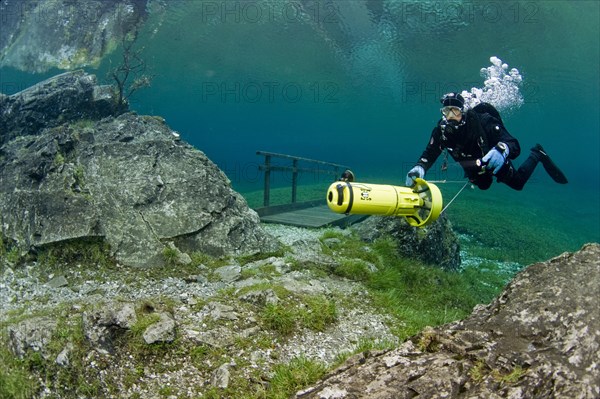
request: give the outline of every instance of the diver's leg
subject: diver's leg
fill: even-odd
[[[510,187],[518,191],[522,190],[526,182],[528,181],[540,160],[539,154],[532,152],[530,155],[517,170],[514,167],[510,161],[505,164],[496,176],[498,181],[506,184]]]
[[[556,166],[542,147],[541,145],[537,144],[531,150],[529,157],[525,160],[518,170],[515,170],[511,162],[507,162],[499,172],[497,176],[498,181],[506,184],[510,187],[516,190],[522,190],[524,186],[531,176],[538,163],[541,162],[544,168],[551,178],[558,183],[563,184],[568,183],[567,179],[560,169]]]
[[[473,177],[469,177],[469,181],[480,189],[485,190],[489,189],[493,181],[493,179],[491,173],[484,173],[486,174],[471,176]]]

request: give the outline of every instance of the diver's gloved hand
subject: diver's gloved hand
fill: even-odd
[[[405,184],[408,188],[414,185],[414,179],[419,178],[423,178],[425,175],[425,171],[423,167],[419,165],[417,165],[411,169],[408,173],[406,179]]]
[[[341,181],[350,182],[354,182],[355,178],[354,173],[350,170],[348,169],[344,171],[341,176],[338,180]]]
[[[505,143],[499,142],[496,146],[489,151],[481,160],[486,164],[486,169],[493,169],[493,174],[495,175],[501,169],[504,164],[507,156],[508,158],[509,151],[508,147]]]

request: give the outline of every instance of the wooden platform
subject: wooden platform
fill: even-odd
[[[360,221],[368,217],[363,215],[350,215],[338,214],[331,211],[323,201],[310,201],[308,202],[273,206],[256,209],[262,222],[288,225],[300,227],[307,227],[316,228],[330,226],[346,227]]]

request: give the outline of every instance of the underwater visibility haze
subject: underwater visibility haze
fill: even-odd
[[[154,79],[151,87],[138,92],[131,100],[131,108],[142,114],[160,115],[191,144],[204,152],[228,175],[235,189],[245,194],[262,188],[257,149],[349,165],[360,180],[402,185],[406,174],[421,154],[440,115],[440,96],[451,91],[478,93],[500,109],[508,131],[520,141],[523,154],[513,162],[519,166],[534,145],[540,142],[568,177],[570,183],[561,187],[551,180],[540,165],[522,192],[515,192],[496,182],[488,191],[466,190],[447,210],[460,233],[471,234],[499,247],[508,239],[525,252],[542,239],[553,243],[533,258],[557,255],[561,251],[578,249],[584,242],[600,241],[600,1],[471,1],[321,0],[241,1],[173,0],[157,2],[137,40]],[[52,73],[29,75],[5,68],[0,70],[2,82],[32,82],[46,78]],[[434,165],[426,179],[463,180],[461,169],[450,161],[450,168],[444,174]],[[98,69],[88,68],[102,80],[121,55],[117,50]],[[322,184],[324,197],[330,177],[302,176],[303,184]],[[461,185],[443,185],[445,201],[456,193]],[[275,184],[289,185],[289,176],[275,178]]]

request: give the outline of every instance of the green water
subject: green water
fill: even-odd
[[[253,200],[262,186],[262,176],[257,167],[263,160],[254,153],[260,149],[349,165],[362,181],[402,184],[407,171],[419,157],[439,116],[439,97],[445,92],[483,86],[480,69],[488,66],[493,55],[521,71],[523,105],[502,115],[509,131],[519,139],[524,153],[515,162],[518,166],[535,143],[541,142],[571,182],[561,187],[550,180],[540,166],[523,192],[515,192],[497,183],[488,191],[466,190],[447,211],[461,232],[473,235],[498,258],[503,250],[514,260],[527,262],[578,249],[585,242],[600,241],[600,77],[600,1],[457,1],[439,2],[342,0],[338,1],[166,1],[163,9],[153,13],[140,38],[149,67],[156,76],[152,86],[132,98],[132,108],[141,113],[161,115],[187,141],[202,150],[226,172],[235,188]],[[1,69],[2,91],[22,88],[49,75],[28,75]],[[331,178],[308,175],[300,177],[311,193],[325,191]],[[434,166],[427,178],[461,179],[460,169],[453,165],[445,176]],[[457,192],[460,186],[448,184],[441,188],[447,201]],[[90,71],[104,79],[109,61]],[[274,176],[274,185],[289,185],[290,176]],[[118,63],[118,52],[110,57]]]

